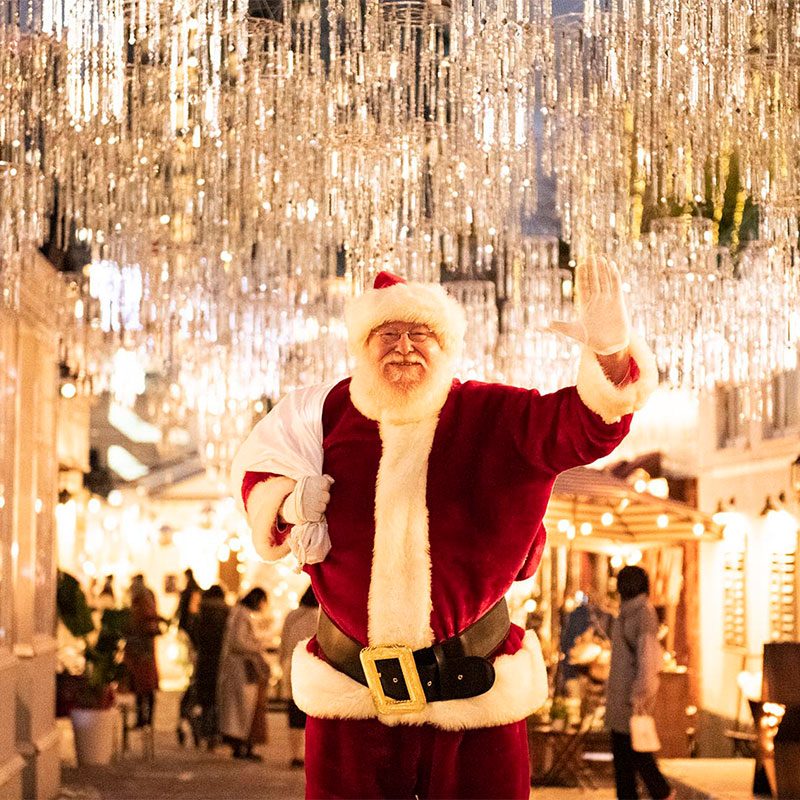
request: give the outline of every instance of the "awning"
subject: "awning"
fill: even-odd
[[[637,492],[632,485],[605,472],[587,467],[578,467],[560,474],[556,480],[545,518],[549,541],[553,544],[570,544],[574,547],[583,550],[606,552],[615,545],[634,545],[640,548],[660,546],[687,540],[701,541],[721,538],[722,529],[711,517],[682,502],[660,498],[646,492]]]

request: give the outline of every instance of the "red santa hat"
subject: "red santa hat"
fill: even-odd
[[[466,317],[463,307],[439,284],[415,282],[407,282],[404,278],[383,270],[376,277],[372,288],[350,301],[345,312],[349,351],[356,357],[361,353],[372,330],[385,323],[395,321],[425,325],[435,334],[443,351],[454,358],[460,354],[466,329]]]

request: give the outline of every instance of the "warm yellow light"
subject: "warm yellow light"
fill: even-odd
[[[557,527],[558,531],[563,533],[568,531],[570,527],[570,522],[566,519],[562,519],[558,521]]]
[[[533,613],[537,607],[537,603],[535,599],[530,598],[525,601],[523,605],[523,609],[528,613]]]
[[[61,396],[67,399],[71,399],[77,395],[77,389],[75,385],[72,381],[64,383],[61,387],[60,392]]]
[[[641,493],[645,491],[647,487],[647,482],[642,479],[638,479],[634,484],[634,488],[636,492]]]
[[[667,514],[662,514],[658,516],[656,521],[659,528],[663,529],[667,527],[669,523],[669,518]]]
[[[123,500],[123,496],[121,491],[116,489],[109,492],[107,500],[111,506],[118,507],[122,505]]]
[[[581,524],[580,529],[581,534],[585,536],[591,534],[592,530],[592,526],[590,522],[585,522]]]
[[[668,484],[665,478],[655,478],[648,481],[646,485],[649,493],[657,497],[664,499],[668,498],[669,494],[669,489]]]
[[[604,512],[601,517],[601,522],[605,527],[610,526],[613,522],[613,514],[610,512]]]
[[[613,555],[610,560],[610,564],[612,568],[616,569],[622,566],[623,560],[620,555]]]
[[[624,560],[627,565],[632,566],[637,564],[641,561],[642,557],[642,552],[637,549],[632,551],[626,556]]]
[[[705,527],[702,523],[698,522],[693,525],[693,531],[694,535],[698,537],[702,536],[705,531]]]

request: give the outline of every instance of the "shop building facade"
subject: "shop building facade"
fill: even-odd
[[[57,501],[58,467],[56,444],[58,380],[58,336],[48,286],[53,286],[55,272],[42,257],[35,256],[25,271],[17,309],[0,308],[0,709],[0,797],[50,798],[57,794],[59,785],[59,738],[55,722],[56,624],[56,573],[54,509]]]

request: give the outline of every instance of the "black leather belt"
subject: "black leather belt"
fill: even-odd
[[[502,599],[486,614],[456,636],[429,647],[411,652],[409,648],[394,645],[373,647],[366,647],[340,630],[321,608],[316,637],[320,649],[330,664],[356,681],[370,688],[379,711],[383,713],[420,710],[426,702],[474,697],[488,691],[494,683],[494,667],[487,657],[507,638],[510,622],[506,600]]]

